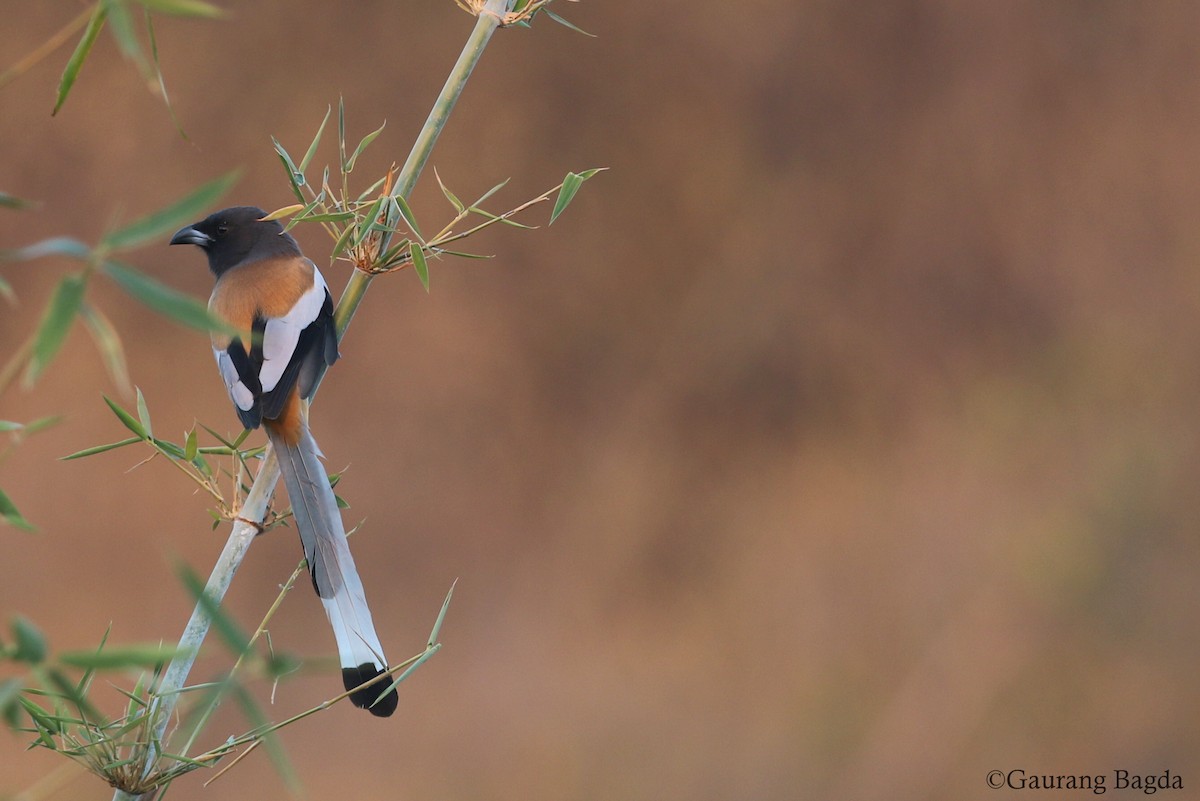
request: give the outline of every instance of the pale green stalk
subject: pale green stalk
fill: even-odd
[[[392,195],[408,198],[468,78],[500,21],[511,7],[512,0],[488,0],[464,48],[398,176]],[[208,580],[204,592],[213,604],[220,603],[258,530],[280,475],[273,453],[269,448],[225,547]],[[147,744],[146,776],[153,771],[159,749],[177,702],[211,622],[203,604],[197,603],[179,643],[180,656],[173,660],[164,674],[150,712],[155,718],[152,743]],[[344,333],[374,276],[355,269],[335,310],[335,320],[340,338]],[[142,797],[117,790],[113,801],[134,801]],[[388,238],[385,234],[379,253],[386,252]],[[389,212],[389,223],[396,224]]]

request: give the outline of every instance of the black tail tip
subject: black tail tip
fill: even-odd
[[[398,696],[395,689],[390,689],[391,683],[389,679],[382,679],[370,686],[350,694],[349,698],[356,707],[365,708],[373,715],[380,717],[390,717],[398,707]],[[355,668],[342,668],[345,690],[351,690],[379,676],[383,671],[368,663],[364,663]]]

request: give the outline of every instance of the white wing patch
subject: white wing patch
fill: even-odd
[[[236,406],[243,411],[247,411],[254,405],[254,398],[251,392],[240,379],[232,360],[227,351],[214,348],[213,352],[221,375],[231,399]]]
[[[293,355],[301,332],[318,318],[327,293],[327,285],[321,274],[313,265],[314,283],[283,317],[269,319],[266,323],[262,344],[263,362],[258,375],[263,393],[272,391],[276,386]]]

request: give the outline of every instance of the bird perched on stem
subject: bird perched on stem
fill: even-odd
[[[248,429],[263,425],[276,452],[315,589],[322,602],[337,641],[345,689],[352,690],[386,672],[387,665],[348,544],[338,507],[307,422],[307,404],[326,369],[339,357],[332,301],[326,282],[313,262],[303,256],[295,239],[258,207],[231,207],[175,232],[169,244],[194,244],[204,250],[216,281],[208,308],[242,334],[235,336],[215,332],[212,337],[213,352],[221,375],[241,421]],[[350,693],[351,702],[383,718],[394,713],[399,698],[386,677],[366,688]]]

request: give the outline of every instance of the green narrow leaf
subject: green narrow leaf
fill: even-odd
[[[368,209],[363,220],[359,225],[355,226],[357,232],[353,239],[354,246],[357,246],[363,242],[374,229],[379,216],[379,211],[383,204],[387,200],[386,196],[380,196]]]
[[[234,654],[243,655],[250,646],[250,639],[237,623],[216,603],[204,592],[204,583],[187,565],[181,565],[176,572],[187,590],[192,595],[192,599],[202,606],[212,622],[212,628]]]
[[[0,250],[0,259],[10,261],[21,261],[32,260],[48,256],[62,256],[84,261],[90,257],[90,249],[80,241],[69,237],[55,237],[14,250]]]
[[[462,214],[467,208],[456,195],[447,188],[440,177],[436,168],[434,168],[435,177],[443,194],[455,209],[457,213]]]
[[[344,97],[339,96],[338,132],[339,148],[339,163],[343,174],[345,174],[346,154],[345,120],[344,105]]]
[[[332,107],[327,107],[327,111],[310,145],[300,163],[299,170],[301,174],[305,173],[311,161],[315,154],[332,111]]]
[[[324,202],[324,190],[321,190],[311,202],[301,208],[301,210],[284,226],[284,230],[288,231],[300,222],[309,218],[305,216],[313,211]]]
[[[21,615],[15,615],[11,627],[16,646],[15,651],[11,656],[13,660],[33,663],[38,663],[45,659],[47,651],[47,644],[44,636],[33,622]]]
[[[0,682],[0,710],[5,710],[13,703],[21,690],[23,685],[22,679],[18,677],[10,677]]]
[[[10,525],[28,532],[36,531],[36,529],[19,511],[15,505],[3,490],[0,490],[0,520],[2,520]]]
[[[18,210],[24,210],[32,208],[38,205],[36,202],[22,199],[5,192],[0,192],[0,207]]]
[[[298,794],[301,784],[297,774],[291,764],[277,734],[273,731],[267,731],[261,740],[278,775],[293,794]],[[256,729],[269,730],[270,721],[252,697],[241,684],[235,684],[232,689],[232,693],[243,713]]]
[[[568,28],[576,32],[592,38],[596,38],[596,36],[585,31],[558,15],[549,10],[549,8],[543,7],[541,10],[548,15],[551,19]]]
[[[63,461],[83,458],[141,442],[144,440],[140,437],[133,437],[118,442],[101,445],[81,450],[66,456],[60,457]]]
[[[176,114],[168,92],[160,61],[156,37],[150,9],[148,7],[143,9],[151,53],[151,64],[157,84],[172,123],[183,140],[189,139]]]
[[[348,211],[336,211],[330,212],[311,213],[307,214],[303,213],[297,215],[295,222],[343,222],[354,218],[354,212]]]
[[[412,242],[409,249],[415,270],[426,292],[429,293],[429,282],[428,265],[423,250],[417,243]]]
[[[80,40],[68,61],[60,80],[55,104],[52,111],[52,116],[56,115],[61,108],[76,80],[79,72],[103,26],[107,16],[107,10],[104,2],[97,2],[93,13]]]
[[[0,432],[8,432],[22,430],[26,427],[24,424],[12,421],[0,420]]]
[[[80,308],[86,286],[86,279],[82,273],[71,273],[61,279],[47,307],[35,336],[32,356],[26,378],[26,383],[31,386],[50,363],[62,346]]]
[[[287,172],[290,185],[296,198],[302,203],[306,203],[301,187],[305,185],[306,180],[302,172],[300,172],[290,154],[273,135],[271,138],[275,149],[281,160]]]
[[[562,183],[557,199],[550,218],[551,225],[566,208],[572,200],[585,179],[580,175],[572,172],[568,172]]]
[[[64,418],[60,415],[56,415],[35,419],[24,426],[26,436],[30,435],[54,426],[61,422]]]
[[[127,266],[111,261],[105,261],[102,266],[103,271],[128,293],[152,309],[184,325],[203,331],[215,331],[233,335],[239,334],[233,327],[210,312],[205,304],[189,296],[167,286]]]
[[[441,649],[441,643],[429,647],[407,667],[404,671],[399,674],[384,692],[379,695],[381,697],[391,690],[396,690],[401,683],[405,680],[416,670]]]
[[[2,278],[0,278],[0,296],[2,296],[11,304],[16,304],[16,297],[10,285]]]
[[[399,212],[406,222],[410,230],[416,238],[423,241],[424,239],[417,225],[414,213],[405,199],[399,195],[395,195],[391,197],[395,202]]]
[[[388,176],[385,174],[360,194],[357,199],[360,203],[364,201],[366,197],[373,195],[382,187],[387,180]]]
[[[261,219],[265,221],[272,221],[291,216],[303,210],[307,206],[304,204],[293,204],[270,212]]]
[[[224,16],[225,10],[203,0],[137,0],[147,9],[171,15],[185,17],[193,17],[216,18]]]
[[[91,683],[95,673],[95,669],[86,669],[80,679],[76,687],[76,692],[84,696],[90,691]],[[97,646],[97,650],[102,650],[106,645],[111,632],[111,621]]]
[[[85,301],[81,308],[82,318],[99,351],[108,372],[121,394],[127,395],[132,391],[125,357],[120,337],[107,317],[91,304]]]
[[[142,439],[148,439],[148,434],[140,422],[118,404],[106,396],[102,396],[105,402],[122,423],[132,432]]]
[[[386,120],[379,128],[363,137],[345,165],[344,170],[346,174],[350,173],[353,169],[359,156],[383,131],[386,126]]]
[[[427,641],[427,646],[432,647],[438,642],[442,625],[451,602],[452,596],[458,580],[457,577],[453,582],[444,600]]]
[[[246,652],[249,647],[249,638],[226,612],[205,593],[204,583],[188,566],[180,564],[176,571],[181,581],[197,603],[202,606],[211,619],[213,629],[233,652],[239,655]]]
[[[477,213],[486,214],[476,207],[481,204],[498,192],[510,182],[511,178],[507,178],[491,188],[482,195],[471,205],[470,210]]]
[[[128,0],[100,0],[100,4],[107,9],[110,26],[110,31],[123,55],[134,62],[145,76],[148,72],[145,58],[128,6]]]
[[[181,654],[175,646],[157,645],[134,645],[94,650],[65,652],[58,655],[58,661],[76,667],[101,670],[108,670],[149,667],[168,661]]]
[[[235,170],[208,182],[183,198],[160,210],[141,218],[127,226],[110,233],[104,238],[103,243],[113,250],[127,250],[164,237],[180,226],[198,219],[238,180],[239,171]]]
[[[191,462],[195,460],[198,454],[198,441],[195,429],[194,428],[187,433],[185,441],[184,456],[185,460]]]
[[[149,438],[153,438],[152,428],[149,411],[143,394],[139,386],[136,390],[136,403],[138,412],[139,420],[144,431]]]
[[[339,235],[336,241],[331,254],[331,261],[339,258],[350,243],[358,227],[354,225],[347,225]]]

